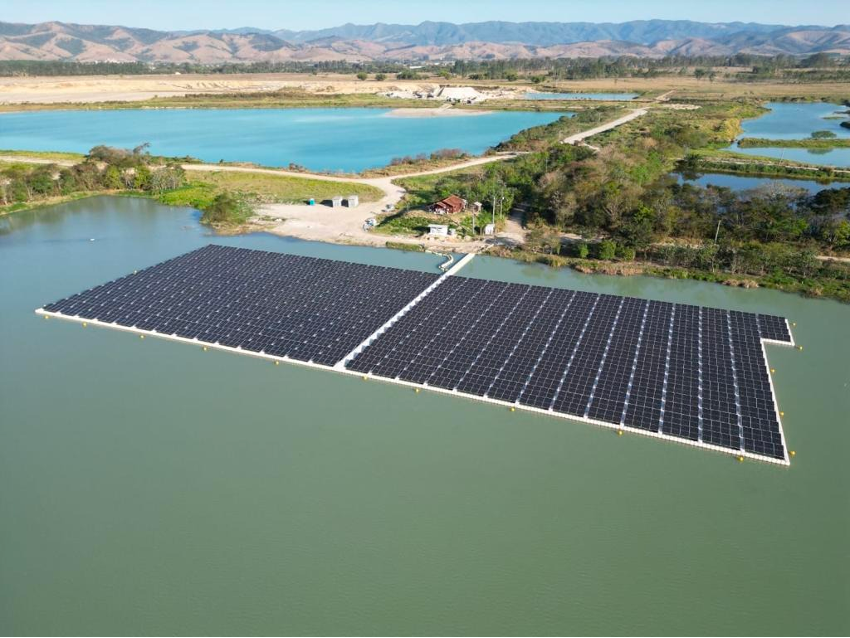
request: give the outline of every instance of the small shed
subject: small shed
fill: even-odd
[[[334,196],[331,200],[331,204],[332,208],[337,208],[342,207],[342,204],[343,200],[342,196]]]
[[[487,224],[484,228],[484,234],[487,235],[494,235],[495,233],[495,225],[491,223]]]
[[[481,212],[483,207],[481,202],[475,201],[477,202],[473,202],[472,207],[472,212],[477,214]]]
[[[359,196],[357,195],[349,195],[347,198],[347,205],[349,208],[353,208],[359,206]]]
[[[437,202],[432,205],[431,210],[438,214],[454,214],[462,212],[466,209],[467,201],[456,195],[451,195]]]
[[[428,224],[429,231],[428,235],[438,237],[444,237],[448,236],[448,230],[449,230],[447,225],[433,224]]]

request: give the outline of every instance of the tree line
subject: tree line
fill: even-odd
[[[82,162],[69,167],[56,164],[39,164],[13,163],[0,169],[0,206],[20,207],[58,197],[87,193],[125,190],[159,194],[186,184],[185,172],[179,164],[149,155],[147,143],[132,149],[120,149],[104,146],[94,146]]]

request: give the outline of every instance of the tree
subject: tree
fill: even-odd
[[[110,166],[104,171],[103,180],[103,187],[109,190],[116,190],[122,187],[120,170],[114,166]]]
[[[358,72],[356,76],[359,80],[364,81],[368,79],[368,74],[364,72]]]
[[[381,82],[385,80],[386,80],[386,74],[382,72],[375,74],[375,80]]]
[[[819,130],[811,133],[811,139],[830,139],[838,137],[834,132],[827,130]]]
[[[146,165],[140,165],[135,168],[135,173],[133,177],[133,187],[138,190],[146,190],[150,189],[151,171]]]
[[[616,243],[610,240],[602,240],[597,247],[597,254],[599,259],[609,261],[614,259],[616,255],[616,250],[617,246]]]
[[[238,215],[241,207],[239,201],[228,192],[224,192],[216,196],[211,204],[205,208],[202,217],[202,222],[207,223],[225,223],[233,221],[234,216]]]
[[[587,258],[589,254],[589,248],[586,242],[580,241],[582,242],[577,242],[574,246],[574,253],[576,257],[583,259]]]

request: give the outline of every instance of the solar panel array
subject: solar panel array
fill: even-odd
[[[760,339],[791,343],[786,321],[777,317],[542,287],[453,277],[444,282],[347,365],[351,370],[607,423],[783,460],[785,452]]]
[[[43,307],[45,311],[260,353],[330,366],[346,360],[349,371],[447,390],[779,460],[786,458],[762,342],[793,343],[785,318],[584,292],[449,276],[436,285],[436,274],[211,245]],[[381,328],[385,329],[360,352],[356,349]]]
[[[211,245],[49,305],[43,310],[216,344],[326,365],[335,364],[439,278],[436,274],[229,247]]]

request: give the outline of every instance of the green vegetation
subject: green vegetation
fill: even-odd
[[[843,148],[850,148],[850,139],[836,137],[832,133],[833,137],[823,137],[803,139],[776,139],[754,138],[743,138],[737,142],[740,148],[762,148],[766,147],[783,148],[803,148],[820,149]]]
[[[565,116],[554,122],[544,125],[526,129],[515,134],[510,138],[496,147],[496,151],[535,151],[544,149],[558,142],[571,135],[594,127],[617,118],[620,114],[626,112],[623,106],[602,105],[579,111],[573,117]]]
[[[168,205],[195,207],[203,211],[202,222],[220,226],[232,226],[246,224],[256,206],[268,203],[302,203],[312,198],[319,202],[337,195],[358,195],[363,202],[377,201],[384,195],[381,190],[369,185],[261,173],[221,170],[186,171],[173,159],[150,156],[145,144],[134,149],[127,150],[101,146],[94,147],[87,156],[65,153],[16,151],[8,153],[10,157],[21,157],[21,161],[0,162],[0,214],[18,211],[102,193],[117,193],[151,196]],[[25,163],[28,157],[61,160],[82,160],[71,166]]]
[[[241,197],[232,195],[231,193],[224,192],[216,195],[205,207],[201,218],[201,222],[207,224],[220,226],[245,224],[252,215],[252,210],[249,204]]]
[[[364,177],[373,177],[402,175],[413,172],[426,171],[453,165],[469,157],[467,153],[459,149],[447,149],[437,150],[429,155],[421,154],[414,156],[393,157],[387,166],[364,170],[359,174]]]
[[[417,79],[428,76],[458,77],[467,80],[505,80],[510,82],[523,79],[539,84],[546,81],[629,78],[694,77],[712,82],[719,76],[733,76],[736,81],[761,82],[768,81],[805,82],[846,81],[850,76],[850,60],[846,57],[821,53],[802,58],[786,55],[769,56],[742,54],[731,56],[698,55],[694,56],[671,55],[663,58],[643,58],[628,56],[597,58],[542,58],[499,60],[458,60],[450,67],[426,63],[422,69],[410,70],[403,63],[382,61],[353,63],[344,61],[304,62],[295,61],[209,64],[187,63],[100,62],[96,64],[88,62],[24,60],[0,61],[0,76],[82,76],[86,75],[209,74],[224,75],[250,73],[330,73],[356,75],[362,73],[396,73],[399,79]],[[65,41],[64,45],[73,47],[73,41]]]
[[[558,135],[540,136],[535,141],[536,152],[523,158],[521,198],[530,204],[525,222],[532,228],[523,250],[515,254],[530,253],[546,263],[626,273],[633,272],[747,282],[850,300],[850,267],[845,263],[820,261],[818,254],[850,254],[850,188],[829,188],[813,196],[800,189],[734,192],[729,189],[683,185],[669,175],[672,169],[689,170],[719,159],[745,161],[719,152],[740,132],[740,119],[760,113],[761,106],[743,101],[715,101],[694,110],[652,109],[647,115],[592,139],[601,151],[564,158],[564,146],[554,142]],[[586,237],[591,241],[576,243],[564,239],[564,233]],[[833,176],[841,170],[822,167],[824,177]],[[748,157],[751,166],[759,166],[760,159]],[[412,197],[430,195],[413,189]],[[782,164],[782,171],[794,170]]]
[[[679,162],[679,169],[687,173],[695,174],[708,172],[734,174],[738,175],[798,179],[807,179],[829,183],[833,181],[850,181],[850,169],[841,169],[823,165],[813,165],[763,156],[756,156],[724,151],[711,151],[705,152],[700,150],[692,153]]]
[[[34,158],[61,161],[61,160],[80,161],[84,160],[86,156],[84,154],[78,153],[51,151],[33,151],[11,150],[0,150],[0,156],[7,157]]]
[[[447,220],[435,215],[415,214],[417,215],[391,214],[378,218],[378,225],[375,227],[374,232],[390,235],[421,235],[427,233],[429,224],[447,224]],[[449,227],[457,228],[457,224],[448,223]]]
[[[400,242],[387,241],[385,245],[386,248],[405,251],[412,252],[423,252],[426,250],[425,246],[419,244],[415,244]]]
[[[0,214],[18,211],[105,192],[127,191],[158,196],[168,190],[180,187],[185,181],[184,171],[179,165],[150,156],[145,144],[130,150],[118,149],[102,146],[93,147],[83,161],[71,166],[61,166],[57,164],[33,164],[13,162],[0,165]]]
[[[337,195],[357,194],[363,202],[373,202],[383,197],[383,192],[377,188],[364,184],[340,182],[262,173],[220,170],[199,171],[193,170],[187,172],[186,186],[163,194],[159,199],[167,204],[191,206],[203,209],[219,194],[226,192],[237,193],[247,202],[254,206],[270,203],[306,203],[311,197],[318,202],[329,199]]]

